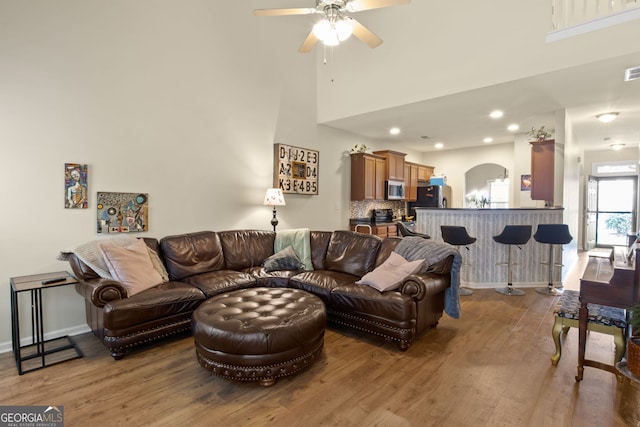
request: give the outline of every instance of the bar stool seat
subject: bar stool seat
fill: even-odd
[[[536,232],[533,237],[537,242],[549,245],[549,252],[548,261],[541,264],[548,264],[548,286],[543,288],[536,288],[535,291],[542,294],[553,296],[562,295],[563,291],[562,283],[560,288],[555,288],[553,284],[553,271],[554,267],[562,267],[562,263],[554,263],[554,247],[557,245],[564,245],[570,243],[573,239],[569,231],[568,225],[564,224],[539,224]]]
[[[398,222],[396,223],[398,231],[401,237],[411,236],[415,236],[424,238],[425,239],[429,239],[431,238],[428,234],[420,233],[411,230],[402,222]]]
[[[459,252],[460,246],[464,246],[468,251],[469,249],[468,245],[472,244],[478,240],[474,237],[471,237],[464,226],[452,226],[442,225],[441,230],[443,241],[449,244],[457,247]],[[459,295],[469,295],[473,294],[473,291],[465,287],[460,286],[459,291]],[[463,265],[469,265],[469,264],[463,261]]]
[[[506,225],[503,230],[499,235],[493,236],[494,241],[499,242],[497,243],[508,245],[508,262],[499,264],[506,264],[508,268],[508,282],[506,287],[496,288],[495,291],[503,295],[516,296],[524,295],[524,291],[513,288],[512,280],[513,272],[512,266],[515,264],[511,262],[511,249],[513,245],[519,248],[530,240],[532,231],[532,225]]]

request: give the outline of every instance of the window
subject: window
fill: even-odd
[[[509,204],[509,179],[507,178],[503,180],[497,180],[489,181],[490,191],[489,197],[490,201],[490,208],[508,208]]]

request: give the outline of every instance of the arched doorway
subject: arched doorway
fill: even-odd
[[[464,207],[469,208],[483,207],[504,208],[509,207],[509,179],[507,169],[502,165],[491,163],[485,163],[476,166],[468,170],[465,174],[464,203]]]

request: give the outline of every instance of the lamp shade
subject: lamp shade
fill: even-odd
[[[282,193],[281,189],[277,188],[271,188],[267,189],[263,204],[273,206],[281,206],[286,205],[283,193]]]

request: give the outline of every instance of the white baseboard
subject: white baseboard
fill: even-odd
[[[80,326],[75,326],[73,327],[45,333],[45,340],[63,336],[67,335],[71,336],[78,335],[84,333],[92,331],[87,325],[82,325]],[[0,353],[4,353],[12,351],[12,342],[10,341],[0,343]],[[24,346],[32,344],[32,336],[21,338],[21,346]]]

